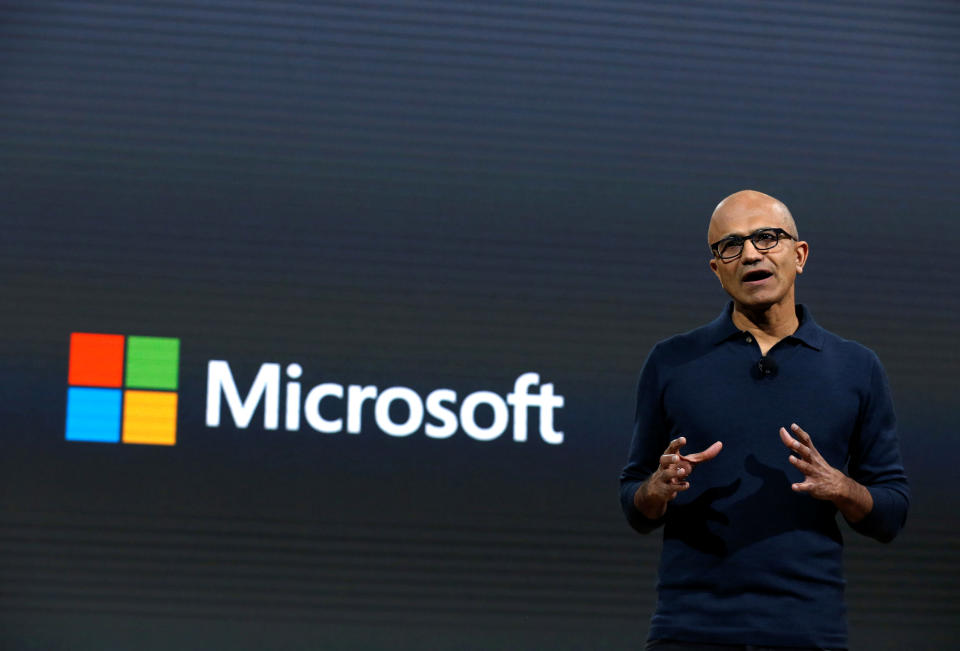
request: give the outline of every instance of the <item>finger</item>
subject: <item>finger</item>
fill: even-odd
[[[669,482],[674,482],[684,477],[689,473],[681,467],[677,466],[678,467],[672,467],[662,471],[663,477]]]
[[[804,430],[797,424],[793,423],[790,427],[791,431],[795,433],[800,440],[806,445],[814,449],[815,447],[809,434]]]
[[[686,438],[681,436],[671,441],[666,449],[665,454],[674,454],[678,452],[678,450],[686,444]]]
[[[810,492],[814,487],[813,483],[808,481],[804,481],[806,482],[792,484],[791,487],[795,492]]]
[[[782,442],[788,447],[792,449],[795,449],[800,446],[799,442],[791,436],[785,428],[781,427],[779,430],[779,434]]]
[[[780,440],[796,455],[805,461],[810,461],[813,456],[814,451],[799,441],[789,435],[786,430],[781,427],[780,430]]]
[[[815,467],[810,463],[799,458],[794,455],[789,456],[789,461],[802,472],[803,472],[805,476],[811,476],[815,471]]]
[[[688,455],[681,455],[681,458],[692,463],[698,463],[715,458],[720,452],[722,448],[722,442],[717,441],[706,449],[700,452]]]
[[[809,461],[822,458],[819,452],[815,446],[809,434],[795,423],[791,424],[791,430],[796,433],[801,440],[804,447],[802,454],[803,458]]]
[[[811,453],[810,449],[790,435],[785,428],[781,427],[779,431],[780,437],[783,443],[794,452],[805,459],[809,458]]]
[[[673,454],[665,454],[660,457],[660,465],[661,469],[666,469],[673,465],[677,463],[680,459],[679,455]]]

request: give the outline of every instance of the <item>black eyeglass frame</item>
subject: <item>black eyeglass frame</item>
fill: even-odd
[[[764,227],[756,230],[745,236],[732,235],[724,238],[710,245],[711,250],[718,259],[725,261],[729,261],[738,258],[742,253],[745,242],[749,239],[757,250],[762,251],[770,250],[776,247],[782,237],[796,241],[797,238],[793,236],[788,232],[781,228],[775,227]],[[719,247],[726,242],[729,242],[739,246],[739,250],[736,255],[725,257],[719,253]],[[776,239],[769,247],[763,247],[758,244],[758,236],[763,233],[772,233],[776,234]]]

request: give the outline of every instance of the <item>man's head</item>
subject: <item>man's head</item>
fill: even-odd
[[[719,203],[713,213],[708,230],[708,244],[712,246],[719,243],[709,264],[724,288],[739,307],[750,311],[763,310],[777,304],[793,306],[795,277],[802,272],[808,253],[808,243],[799,240],[795,222],[787,207],[774,197],[752,190],[744,190],[730,195]],[[738,238],[747,238],[742,243],[742,251],[736,256]],[[780,231],[764,231],[760,229],[783,229]]]

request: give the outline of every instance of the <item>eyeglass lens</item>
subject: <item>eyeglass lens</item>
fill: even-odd
[[[767,250],[773,248],[779,242],[779,233],[773,230],[763,229],[755,232],[745,238],[732,238],[721,243],[718,248],[719,255],[723,258],[730,258],[735,257],[741,254],[746,239],[750,239],[758,250]]]

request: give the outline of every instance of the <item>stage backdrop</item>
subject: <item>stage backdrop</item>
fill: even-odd
[[[954,259],[958,241],[960,12],[953,1],[651,3],[647,2],[266,2],[255,0],[156,2],[10,0],[0,8],[0,645],[11,649],[640,648],[652,613],[659,533],[641,538],[622,521],[616,488],[630,438],[636,376],[653,343],[713,319],[726,299],[707,267],[706,222],[719,198],[744,187],[770,192],[790,205],[812,253],[798,293],[823,326],[875,349],[889,373],[915,499],[906,531],[888,547],[846,532],[849,612],[853,648],[938,648],[959,635],[960,518],[956,512],[958,304]]]

